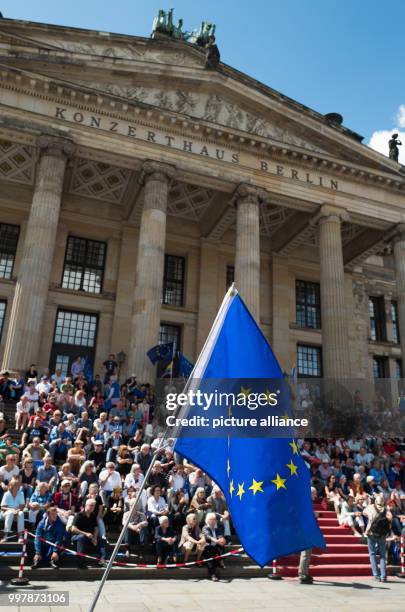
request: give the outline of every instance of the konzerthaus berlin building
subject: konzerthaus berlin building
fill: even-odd
[[[399,377],[405,354],[405,175],[403,166],[363,145],[361,136],[343,126],[338,114],[321,115],[221,62],[216,69],[206,68],[206,51],[198,46],[161,35],[153,39],[4,19],[0,21],[0,314],[2,369],[24,369],[33,362],[41,368],[59,366],[66,370],[76,356],[89,356],[97,372],[110,351],[125,353],[124,373],[135,372],[140,380],[153,380],[154,370],[144,354],[154,344],[173,340],[190,360],[197,358],[227,288],[233,279],[287,372],[297,363],[298,374],[331,377]]]

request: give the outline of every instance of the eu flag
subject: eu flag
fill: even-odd
[[[147,351],[147,355],[154,366],[158,361],[168,359],[172,359],[174,350],[174,342],[168,342],[170,343],[159,344],[153,347]]]
[[[313,547],[325,547],[324,540],[314,515],[310,489],[310,474],[293,438],[193,438],[179,436],[174,449],[204,471],[217,483],[225,494],[235,529],[246,552],[261,566],[274,559]],[[192,374],[192,379],[274,379],[283,377],[282,371],[267,341],[242,300],[232,287],[225,298]]]

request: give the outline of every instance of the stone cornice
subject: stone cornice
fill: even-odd
[[[238,203],[242,201],[245,203],[255,204],[259,205],[263,201],[269,201],[270,195],[266,191],[248,183],[240,183],[236,188],[234,192],[232,197],[231,204],[237,205]]]
[[[313,152],[308,150],[230,128],[215,125],[205,120],[192,119],[186,115],[158,108],[147,104],[126,99],[114,94],[104,93],[84,87],[64,82],[58,79],[39,75],[0,64],[1,87],[58,104],[73,106],[77,109],[129,121],[133,121],[150,128],[163,128],[186,138],[199,134],[205,138],[207,142],[221,146],[230,146],[240,150],[246,150],[260,157],[261,153],[266,153],[275,161],[295,163],[313,170],[329,172],[338,178],[342,176],[352,180],[392,190],[405,190],[405,175],[401,175],[399,169],[394,173],[380,171],[346,161],[340,161],[327,154]]]

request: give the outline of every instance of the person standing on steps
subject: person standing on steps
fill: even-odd
[[[383,494],[380,493],[375,496],[373,502],[364,509],[363,513],[368,519],[368,523],[365,532],[367,538],[370,561],[373,575],[376,581],[387,582],[386,571],[386,540],[391,531],[391,526],[392,516],[391,512],[387,509]],[[376,555],[378,554],[380,558],[380,567],[378,567]]]

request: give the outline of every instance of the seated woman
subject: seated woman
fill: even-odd
[[[24,494],[26,500],[30,498],[34,490],[36,484],[37,472],[33,465],[33,460],[27,456],[23,461],[19,476],[20,476],[21,487]]]
[[[177,537],[173,529],[169,525],[169,520],[167,516],[161,516],[159,519],[159,526],[156,527],[155,532],[155,542],[157,557],[157,565],[165,564],[168,557],[172,557],[174,563],[177,563],[176,548],[176,543]]]
[[[31,496],[30,500],[28,504],[29,512],[28,516],[28,520],[34,527],[41,520],[44,514],[51,504],[52,502],[52,493],[50,492],[48,484],[45,482],[39,482],[34,492]]]
[[[226,543],[222,528],[218,525],[216,515],[213,511],[206,514],[205,525],[202,531],[203,535],[207,544],[204,550],[204,557],[208,559],[214,557],[222,555],[224,551],[224,547]],[[223,561],[220,559],[214,559],[207,562],[207,564],[209,575],[213,581],[217,582],[219,579],[217,571],[217,568],[224,567]]]
[[[355,505],[353,496],[349,495],[346,500],[343,501],[338,519],[340,525],[345,525],[349,526],[352,530],[354,535],[361,537],[364,535],[365,523],[362,515],[362,511]]]
[[[79,480],[77,476],[71,471],[70,464],[68,463],[64,463],[58,473],[59,481],[66,480],[66,479],[70,481],[72,485],[73,488],[76,488]]]
[[[24,495],[18,478],[12,478],[8,485],[8,489],[4,494],[1,501],[0,512],[0,520],[4,520],[4,537],[0,542],[5,542],[7,539],[12,527],[13,522],[16,518],[17,524],[17,529],[19,537],[19,542],[23,541],[22,534],[24,527],[24,515],[23,511],[25,504]]]
[[[164,515],[168,515],[168,505],[164,497],[161,496],[162,490],[159,485],[156,485],[151,488],[151,494],[149,498],[148,497],[147,508],[148,520],[150,528],[152,535],[159,523],[159,517]]]
[[[95,466],[93,461],[85,461],[82,465],[79,471],[79,493],[80,497],[84,497],[87,492],[88,488],[90,484],[97,483],[98,479],[96,472]]]
[[[345,475],[341,475],[337,486],[337,492],[342,500],[347,500],[348,497],[350,493],[350,489],[347,482],[347,478]]]
[[[336,514],[339,514],[340,510],[341,497],[339,496],[335,475],[331,474],[327,480],[324,490],[324,499],[326,500],[327,508],[334,508]]]
[[[76,439],[73,446],[68,450],[67,456],[67,460],[70,466],[71,471],[76,475],[79,473],[80,468],[82,464],[86,459],[86,454],[83,448],[83,441],[79,439]]]
[[[195,492],[190,504],[190,510],[196,515],[198,524],[200,525],[204,522],[205,516],[208,511],[212,510],[212,505],[207,499],[204,487],[198,487]]]
[[[188,495],[182,490],[180,489],[176,491],[171,495],[169,503],[169,515],[171,523],[176,530],[182,528],[186,521],[186,517],[188,510]]]
[[[195,514],[189,514],[186,518],[186,523],[183,527],[180,540],[179,547],[184,553],[184,562],[187,563],[192,552],[196,552],[197,562],[200,562],[204,549],[206,545],[206,541],[202,533],[198,524],[197,517]]]
[[[17,431],[23,431],[27,427],[29,419],[30,402],[27,396],[22,396],[20,400],[16,405],[16,412],[15,416],[16,428]]]
[[[133,456],[130,451],[126,445],[120,445],[117,452],[116,461],[116,469],[124,480],[126,476],[130,473],[131,468],[134,461]]]
[[[124,503],[122,495],[122,489],[117,487],[113,489],[112,494],[108,497],[106,509],[104,516],[104,521],[107,527],[114,525],[120,525],[122,521]]]

